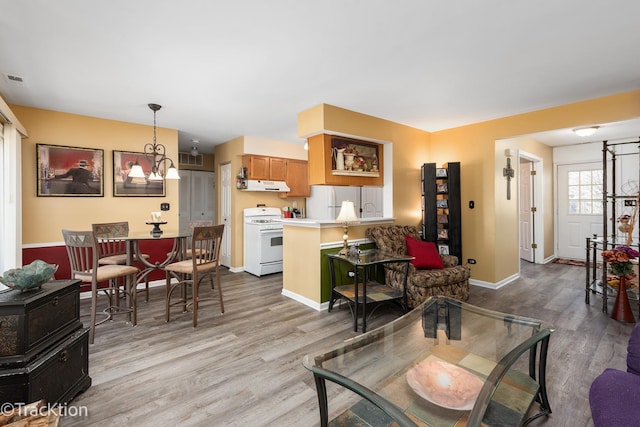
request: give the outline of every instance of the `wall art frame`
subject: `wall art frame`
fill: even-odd
[[[37,180],[37,197],[104,197],[104,149],[86,148],[44,144],[36,144]]]
[[[153,162],[152,158],[140,152],[136,152],[113,150],[113,197],[164,197],[166,193],[165,180],[151,181],[147,178],[151,173]],[[131,168],[136,162],[141,166],[146,178],[132,178],[128,176]]]

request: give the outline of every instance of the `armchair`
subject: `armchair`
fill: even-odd
[[[416,307],[430,297],[441,295],[464,301],[469,299],[469,284],[470,270],[466,267],[458,265],[458,257],[451,255],[440,255],[444,269],[419,269],[410,263],[407,281],[408,304],[412,307]],[[366,236],[375,242],[376,246],[382,251],[399,255],[408,255],[405,237],[410,236],[416,239],[420,239],[418,228],[414,226],[391,225],[373,227],[366,230]],[[404,272],[392,265],[385,266],[385,278],[387,285],[401,289],[403,285]]]

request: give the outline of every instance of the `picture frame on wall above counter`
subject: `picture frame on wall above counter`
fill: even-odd
[[[380,144],[361,141],[348,138],[334,136],[331,140],[332,170],[332,175],[371,177],[380,177],[379,161],[380,157]]]
[[[165,184],[164,180],[151,181],[147,178],[151,174],[153,163],[152,158],[140,152],[134,152],[113,150],[113,193],[114,197],[165,197]],[[141,166],[146,178],[133,178],[128,176],[132,166],[137,163]]]
[[[36,144],[37,178],[37,197],[104,197],[104,150],[87,148],[40,144]]]

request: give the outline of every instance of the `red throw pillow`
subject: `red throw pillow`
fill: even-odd
[[[408,255],[416,258],[410,262],[418,269],[441,269],[445,268],[443,264],[435,244],[432,242],[418,240],[410,236],[405,236]]]

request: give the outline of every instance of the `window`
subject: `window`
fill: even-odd
[[[568,172],[568,215],[602,215],[603,211],[603,170],[583,170],[581,171],[572,171]]]

